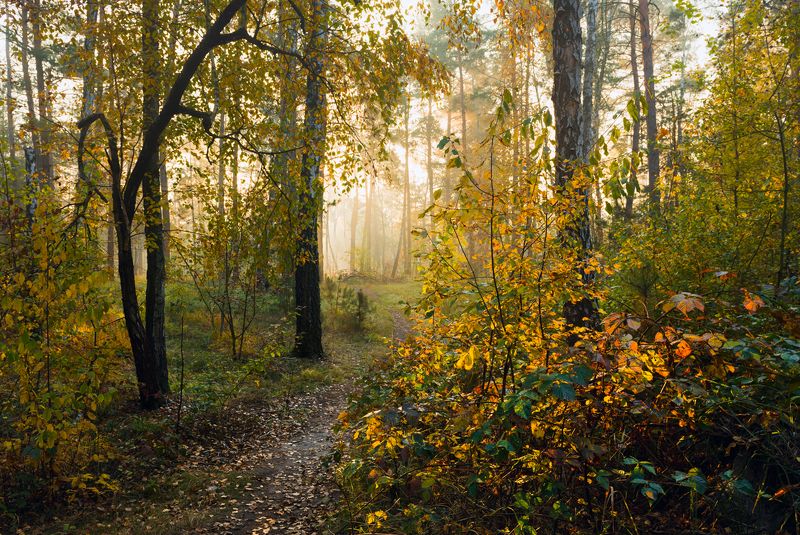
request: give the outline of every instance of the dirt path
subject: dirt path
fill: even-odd
[[[246,447],[221,467],[222,471],[248,475],[248,483],[244,492],[235,497],[220,496],[225,506],[215,517],[214,521],[195,532],[201,534],[304,534],[325,533],[325,520],[337,507],[341,494],[333,481],[332,467],[325,461],[332,451],[334,437],[332,431],[339,413],[345,408],[348,395],[354,386],[350,383],[329,385],[287,400],[282,408],[265,409],[256,417],[261,433],[255,433]],[[385,310],[392,316],[392,338],[403,339],[411,332],[411,323],[403,314],[395,310]]]
[[[337,384],[320,388],[287,401],[278,414],[273,411],[265,415],[261,425],[274,426],[276,419],[287,423],[277,432],[259,440],[257,448],[250,448],[221,469],[225,471],[248,474],[249,481],[243,493],[231,498],[222,495],[225,505],[224,509],[211,524],[195,531],[204,534],[302,534],[321,533],[324,520],[337,503],[339,496],[330,471],[324,460],[331,452],[333,443],[332,430],[338,414],[346,405],[347,385]]]

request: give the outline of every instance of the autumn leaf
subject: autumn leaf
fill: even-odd
[[[704,305],[699,295],[683,292],[675,294],[662,307],[664,312],[668,312],[674,309],[681,311],[685,317],[689,318],[689,312],[696,310],[702,312],[705,310]]]
[[[685,358],[691,355],[692,351],[691,346],[684,340],[679,341],[675,351],[676,355],[681,358]]]
[[[621,313],[613,313],[606,317],[603,321],[605,331],[609,334],[613,334],[617,330],[624,320],[625,316]]]
[[[744,300],[743,305],[747,311],[751,314],[755,313],[761,307],[765,306],[765,302],[761,298],[761,297],[755,294],[752,294],[745,289],[741,289],[744,293]]]
[[[469,350],[461,354],[456,364],[456,368],[467,370],[467,371],[472,369],[474,365],[475,359],[475,346],[471,346]]]

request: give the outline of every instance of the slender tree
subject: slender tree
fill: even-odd
[[[587,36],[584,55],[582,96],[580,153],[580,159],[585,163],[595,142],[595,133],[593,127],[594,82],[597,66],[597,22],[598,0],[587,0],[586,20]]]
[[[9,0],[5,0],[5,52],[6,74],[5,88],[6,90],[6,122],[8,151],[12,162],[16,161],[16,138],[14,122],[13,78],[13,72],[11,60],[11,13]]]
[[[36,77],[36,86],[38,114],[39,119],[37,127],[40,145],[37,167],[48,184],[52,184],[54,179],[54,171],[51,150],[50,102],[44,68],[44,51],[42,41],[43,34],[42,21],[43,16],[41,0],[34,0],[31,12],[31,31],[33,39],[32,53],[34,57],[34,62]]]
[[[652,209],[657,209],[660,202],[660,193],[658,189],[658,180],[660,168],[659,157],[659,151],[657,143],[657,122],[653,54],[653,46],[649,10],[649,0],[639,0],[639,16],[641,32],[643,72],[644,77],[645,95],[647,106],[646,122],[648,169],[648,180],[647,189]]]
[[[637,53],[636,24],[636,7],[633,0],[629,0],[630,50],[630,55],[631,69],[633,84],[633,96],[635,112],[636,116],[632,126],[632,140],[631,149],[633,153],[638,153],[640,148],[641,124],[639,116],[640,112],[640,97],[641,93],[640,88]],[[634,186],[630,186],[626,189],[625,200],[625,207],[624,216],[627,221],[631,220],[633,213],[633,204],[635,193],[634,187],[637,183],[637,166],[631,165],[629,181]]]
[[[589,191],[586,185],[574,185],[575,171],[580,159],[581,123],[581,44],[580,7],[579,0],[554,0],[553,43],[554,81],[552,97],[555,115],[556,145],[556,188],[564,204],[564,217],[566,222],[562,231],[562,238],[568,249],[573,250],[578,262],[578,270],[583,284],[591,283],[591,274],[582,266],[592,249],[588,209]],[[575,301],[569,301],[564,304],[563,313],[568,325],[573,328],[590,327],[595,323],[597,311],[595,300],[585,297]],[[573,333],[568,340],[573,343],[578,339]]]
[[[21,51],[23,83],[27,107],[27,117],[26,126],[30,132],[32,148],[36,160],[39,160],[40,149],[39,132],[38,134],[37,123],[36,110],[34,102],[34,93],[32,81],[30,73],[30,33],[29,10],[27,2],[23,2],[21,9]],[[26,162],[29,154],[25,154]]]
[[[306,49],[307,78],[306,83],[304,134],[306,145],[302,158],[300,178],[299,213],[301,228],[297,250],[297,264],[295,270],[296,331],[294,353],[299,358],[324,358],[322,339],[318,234],[318,222],[321,205],[321,173],[325,150],[327,122],[327,109],[324,79],[326,59],[325,50],[328,40],[328,10],[324,0],[312,0],[310,12],[310,32]]]
[[[352,211],[351,215],[350,234],[350,249],[349,253],[350,267],[350,271],[355,271],[356,267],[357,254],[356,253],[356,243],[359,207],[359,195],[358,189],[356,186],[353,190]]]

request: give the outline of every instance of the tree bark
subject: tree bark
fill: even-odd
[[[404,241],[404,251],[403,255],[404,263],[404,276],[410,276],[412,268],[411,243],[411,218],[410,181],[410,115],[411,99],[409,94],[406,100],[404,141],[405,147],[403,207],[404,211],[403,218],[405,225],[405,231],[403,235]]]
[[[372,269],[373,259],[373,245],[372,234],[373,218],[372,214],[373,210],[374,194],[375,185],[373,171],[371,171],[365,186],[365,203],[364,226],[362,234],[362,245],[361,270],[366,273]]]
[[[786,239],[790,228],[789,219],[790,182],[789,161],[790,156],[787,145],[785,124],[779,113],[774,114],[778,131],[780,145],[783,176],[782,193],[781,218],[781,222],[779,242],[779,263],[775,285],[775,293],[776,297],[781,298],[783,293],[781,287],[783,281],[786,277],[788,273]]]
[[[357,258],[356,249],[357,229],[359,206],[359,200],[358,189],[356,186],[353,191],[353,200],[351,217],[350,232],[350,272],[356,272],[356,262]]]
[[[464,84],[463,65],[463,53],[459,50],[458,63],[459,87],[460,113],[461,117],[461,144],[462,160],[466,162],[466,158],[468,153],[467,124],[466,117],[466,108]]]
[[[633,153],[638,153],[640,149],[641,122],[640,119],[640,98],[641,92],[639,78],[636,39],[636,7],[633,0],[629,0],[630,18],[629,16],[630,28],[630,57],[633,82],[633,94],[636,116],[632,126],[632,142],[631,149]],[[634,186],[628,186],[626,189],[625,210],[624,215],[626,221],[631,221],[633,214],[633,203],[635,195],[635,188],[638,181],[637,174],[637,165],[631,165],[629,181]]]
[[[450,202],[452,188],[451,171],[449,167],[445,166],[444,177],[444,190],[443,194],[445,205],[448,206]],[[446,135],[451,137],[452,131],[452,95],[448,95],[447,110],[447,118]]]
[[[39,121],[37,126],[39,134],[40,148],[38,156],[39,160],[37,167],[44,177],[48,184],[52,184],[54,180],[54,171],[52,163],[51,146],[50,146],[49,101],[44,71],[42,41],[42,28],[41,23],[42,15],[41,0],[35,0],[33,16],[31,20],[31,29],[33,40],[33,51],[36,76],[37,101]]]
[[[598,0],[588,0],[586,15],[587,36],[584,56],[582,98],[582,124],[580,144],[580,158],[582,162],[588,163],[588,156],[595,143],[595,134],[593,128],[593,98],[594,80],[596,68],[596,35],[597,31],[596,20],[598,5]]]
[[[12,74],[11,51],[11,21],[10,23],[11,15],[9,0],[5,0],[5,7],[6,15],[5,38],[6,83],[6,93],[7,141],[9,153],[12,164],[16,161],[16,142],[14,122],[13,78]]]
[[[578,264],[577,268],[584,286],[591,282],[591,275],[583,264],[590,254],[592,247],[588,206],[589,191],[586,185],[576,186],[573,182],[575,167],[580,161],[581,119],[581,46],[580,7],[579,0],[554,0],[553,42],[554,82],[552,97],[555,115],[556,145],[556,189],[564,202],[567,220],[562,231],[562,240],[566,247],[575,254]],[[566,302],[563,308],[563,316],[572,330],[596,325],[597,305],[589,296],[578,300]],[[573,345],[579,336],[573,331],[568,337],[568,344]]]
[[[645,96],[647,104],[646,128],[647,134],[648,176],[648,183],[647,187],[651,208],[658,210],[660,202],[660,193],[658,187],[658,182],[660,166],[659,159],[659,152],[657,144],[657,123],[653,55],[652,36],[650,27],[649,8],[649,0],[639,0],[639,14],[640,18]]]
[[[162,217],[159,149],[155,149],[148,155],[142,184],[143,204],[145,219],[145,236],[147,252],[147,264],[145,306],[145,341],[154,369],[153,375],[144,386],[143,406],[150,408],[162,404],[169,388],[165,333],[165,265],[163,245],[164,239]],[[142,33],[143,99],[143,129],[148,130],[159,116],[159,84],[161,64],[158,45],[159,27],[159,0],[143,0],[142,5],[143,28]]]
[[[430,95],[427,100],[426,136],[426,163],[428,190],[428,206],[432,205],[434,201],[434,182],[432,157],[433,143],[433,136],[432,129],[433,125],[432,98]],[[431,213],[430,220],[430,226],[433,227],[433,216]]]
[[[27,108],[27,126],[31,133],[31,141],[36,161],[39,161],[40,148],[39,135],[37,127],[38,122],[36,115],[36,110],[34,101],[32,80],[30,74],[30,62],[29,49],[30,51],[29,9],[27,3],[23,1],[21,11],[21,50],[23,82],[25,92]],[[26,153],[26,160],[28,156]]]
[[[321,178],[321,168],[325,153],[327,118],[326,94],[323,79],[326,61],[325,50],[328,41],[327,8],[324,0],[311,0],[311,32],[307,45],[306,59],[307,69],[304,128],[308,145],[304,151],[301,165],[299,206],[301,230],[298,244],[295,277],[296,332],[294,352],[295,356],[303,358],[324,358],[322,338],[320,288],[319,281],[318,222],[322,189]]]

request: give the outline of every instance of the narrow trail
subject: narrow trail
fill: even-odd
[[[248,482],[243,492],[235,497],[221,496],[224,506],[209,524],[194,532],[200,534],[326,534],[325,520],[337,507],[342,496],[334,481],[331,465],[326,461],[332,452],[335,438],[333,430],[339,413],[346,407],[347,398],[354,390],[353,380],[325,386],[286,400],[283,407],[261,408],[256,416],[260,432],[251,437],[251,443],[236,456],[217,468],[225,472],[247,474]],[[380,311],[390,316],[392,325],[391,338],[404,340],[412,331],[411,323],[402,313],[392,309]]]
[[[332,477],[331,470],[324,461],[332,451],[333,441],[332,429],[338,414],[345,406],[349,385],[336,384],[320,388],[287,401],[280,414],[267,414],[263,425],[270,426],[276,418],[289,422],[276,433],[256,441],[258,445],[226,465],[222,469],[248,474],[249,481],[241,495],[228,499],[224,511],[211,524],[196,531],[200,534],[229,534],[233,535],[277,533],[282,534],[300,534],[323,533],[323,524],[326,517],[336,506],[340,496]]]

